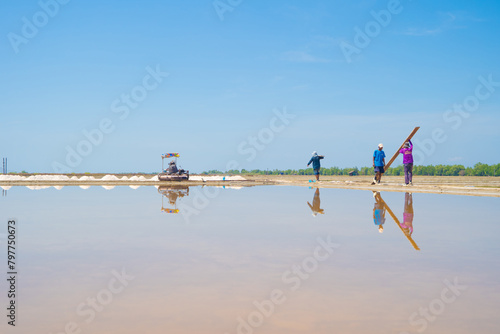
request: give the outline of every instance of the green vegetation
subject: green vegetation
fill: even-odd
[[[500,164],[493,165],[489,165],[481,163],[477,163],[474,167],[465,167],[462,165],[444,165],[414,166],[413,175],[434,176],[500,176]],[[211,170],[203,172],[204,175],[213,174],[243,174],[266,175],[313,175],[313,168],[293,170],[292,169],[282,170],[245,170],[230,170],[225,173],[217,170]],[[373,175],[373,167],[364,167],[360,168],[356,167],[348,168],[331,167],[329,168],[321,168],[320,175],[348,175],[352,171],[359,175]],[[385,175],[396,175],[394,176],[404,175],[404,169],[403,165],[399,165],[388,170]]]

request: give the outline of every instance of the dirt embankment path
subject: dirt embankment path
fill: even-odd
[[[256,175],[244,177],[257,183],[262,182],[271,182],[278,185],[307,186],[309,187],[328,188],[354,189],[376,191],[410,192],[415,193],[429,193],[480,196],[500,197],[500,177],[466,177],[414,176],[413,181],[414,186],[404,186],[404,177],[400,176],[384,176],[380,185],[371,185],[372,176],[320,176],[320,182],[310,182],[310,180],[315,180],[314,176],[303,176],[295,175],[291,176],[283,175]]]

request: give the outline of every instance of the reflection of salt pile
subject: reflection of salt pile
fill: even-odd
[[[55,189],[60,190],[64,187],[62,186],[54,186]]]
[[[48,186],[27,186],[28,189],[35,190],[46,189],[51,187]]]
[[[247,180],[241,176],[238,175],[234,176],[221,176],[217,175],[213,176],[195,175],[191,176],[190,176],[189,180],[194,181],[242,181]]]
[[[85,186],[81,185],[83,186],[79,186],[80,188],[85,189],[85,190],[90,188],[91,187],[87,185]]]
[[[136,189],[137,189],[141,186],[134,186],[130,185],[129,187],[135,190]]]
[[[107,190],[110,190],[116,187],[114,186],[102,186],[103,188]]]
[[[10,186],[2,186],[0,187],[4,190],[8,190],[12,187]]]

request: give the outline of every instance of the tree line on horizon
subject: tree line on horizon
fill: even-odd
[[[424,176],[500,176],[500,163],[491,165],[481,163],[477,163],[472,167],[466,167],[462,165],[439,165],[417,166],[413,166],[413,175]],[[262,170],[258,169],[250,170],[243,169],[239,170],[231,170],[224,172],[217,170],[211,170],[202,172],[203,175],[218,174],[231,174],[238,175],[242,174],[265,175],[313,175],[313,168],[294,170],[293,169],[281,170],[277,169],[271,170]],[[329,167],[324,168],[322,167],[320,171],[320,175],[374,175],[373,167],[353,167],[349,168]],[[404,175],[404,165],[389,168],[384,175],[398,176]]]

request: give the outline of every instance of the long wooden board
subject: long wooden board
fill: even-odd
[[[421,127],[415,127],[413,131],[411,133],[402,144],[398,149],[389,162],[385,165],[384,169],[387,170],[398,156],[400,154],[400,150],[403,148],[404,144],[412,138],[420,128]]]

